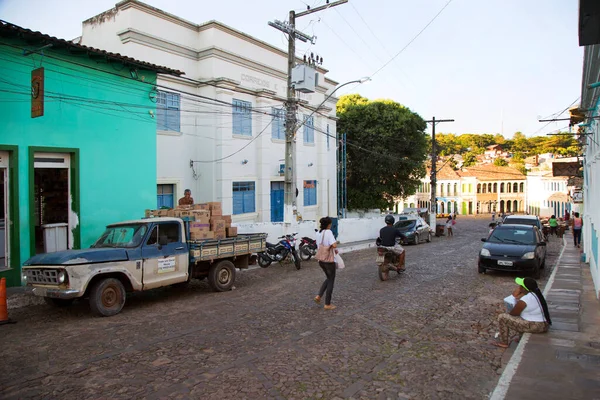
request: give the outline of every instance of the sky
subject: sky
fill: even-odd
[[[314,46],[297,41],[297,55],[313,52],[322,56],[330,78],[341,83],[371,75],[372,80],[362,85],[347,85],[335,94],[357,93],[370,99],[388,98],[398,102],[427,119],[455,119],[452,123],[438,124],[436,133],[501,133],[509,139],[518,130],[531,137],[567,129],[568,122],[538,123],[539,118],[555,116],[573,103],[577,104],[581,89],[583,50],[578,44],[578,0],[349,0],[348,3],[297,19],[297,28],[308,34],[318,36]],[[218,2],[203,0],[145,0],[146,3],[195,23],[217,20],[283,49],[287,49],[285,35],[266,23],[275,19],[284,20],[292,9],[298,11],[324,4],[326,0],[226,0]],[[17,25],[64,39],[72,39],[81,35],[82,21],[114,7],[117,0],[0,0],[0,19]],[[423,30],[443,8],[439,16]],[[374,73],[396,56],[386,67]]]

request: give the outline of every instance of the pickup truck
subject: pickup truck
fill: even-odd
[[[76,298],[88,297],[91,310],[99,316],[111,316],[120,312],[125,303],[127,292],[140,291],[207,278],[212,289],[216,291],[230,290],[234,284],[237,268],[247,268],[254,253],[265,251],[267,234],[240,235],[234,238],[191,241],[187,222],[180,218],[161,217],[127,221],[109,225],[101,236],[89,249],[71,250],[35,255],[24,263],[23,274],[27,286],[33,287],[34,294],[45,298],[47,302],[59,306],[68,306]]]

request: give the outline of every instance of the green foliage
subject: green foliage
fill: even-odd
[[[425,163],[429,139],[425,133],[426,123],[420,116],[409,109],[391,100],[369,100],[356,94],[341,97],[336,107],[339,119],[337,127],[338,132],[346,132],[349,143],[347,147],[348,167],[348,208],[353,209],[364,209],[373,208],[388,209],[396,197],[405,197],[415,193],[421,179],[425,174]]]
[[[501,158],[496,158],[493,163],[494,165],[499,166],[508,166],[508,162],[505,160]]]
[[[524,158],[531,155],[537,154],[550,153],[559,154],[565,156],[574,156],[578,155],[580,151],[576,140],[569,134],[553,136],[539,136],[528,138],[521,132],[516,132],[511,139],[507,139],[503,136],[499,134],[464,134],[460,135],[440,133],[436,135],[436,141],[438,145],[438,154],[442,156],[456,154],[463,154],[470,152],[477,154],[483,154],[486,147],[495,144],[500,144],[504,151],[511,153],[520,153]]]
[[[511,166],[513,167],[521,172],[522,174],[527,175],[528,171],[526,168],[524,163],[517,163]]]
[[[463,157],[463,166],[466,167],[472,166],[476,164],[477,161],[476,154],[472,152],[467,152]]]

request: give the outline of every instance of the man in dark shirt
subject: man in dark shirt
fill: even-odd
[[[399,263],[396,267],[401,271],[405,270],[405,251],[396,240],[396,238],[403,238],[404,234],[396,228],[395,229],[393,225],[395,221],[394,217],[391,215],[387,215],[385,218],[386,226],[381,229],[380,232],[381,246],[385,247],[389,250],[400,256],[399,259]]]

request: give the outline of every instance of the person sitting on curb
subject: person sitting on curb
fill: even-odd
[[[507,313],[503,313],[498,316],[499,327],[500,331],[500,340],[491,344],[503,348],[508,348],[510,344],[509,339],[511,330],[519,334],[526,333],[544,333],[548,331],[549,327],[552,323],[550,317],[548,307],[545,299],[536,282],[533,278],[516,278],[515,281],[518,285],[512,293],[516,302],[513,308]]]

